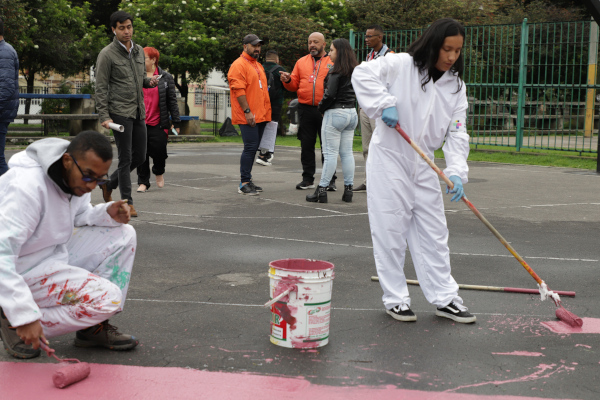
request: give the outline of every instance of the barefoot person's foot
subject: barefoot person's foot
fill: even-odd
[[[164,179],[163,175],[157,175],[156,178],[157,187],[162,188],[164,187]]]

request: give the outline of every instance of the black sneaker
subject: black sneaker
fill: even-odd
[[[354,192],[366,192],[366,184],[363,184],[359,185],[360,186],[354,188],[353,191]]]
[[[396,306],[391,309],[386,310],[386,313],[393,317],[394,319],[405,322],[413,322],[417,320],[417,318],[413,311],[409,308],[406,310],[401,310],[401,306]]]
[[[331,181],[329,185],[327,190],[330,191],[337,191],[337,189],[336,185],[334,181]]]
[[[266,161],[270,163],[271,163],[274,157],[274,153],[272,152],[267,152],[266,156],[264,157],[266,157]]]
[[[238,193],[246,195],[258,195],[258,193],[254,187],[252,186],[254,185],[250,185],[251,182],[242,186],[241,182],[238,189]]]
[[[263,190],[263,188],[254,184],[251,180],[248,184],[249,186],[250,184],[252,188],[253,187],[256,192],[262,192]]]
[[[477,317],[469,313],[467,308],[461,305],[458,305],[452,302],[446,306],[442,308],[437,308],[436,315],[441,317],[448,318],[460,323],[474,323]]]
[[[261,155],[256,158],[255,162],[260,165],[266,166],[270,166],[272,165],[270,161],[267,160],[266,156],[263,156]]]
[[[314,183],[315,182],[311,182],[305,181],[303,180],[302,182],[297,185],[296,184],[296,189],[301,190],[303,190],[315,188]]]

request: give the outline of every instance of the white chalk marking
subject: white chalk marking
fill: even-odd
[[[367,248],[372,249],[372,246],[355,245],[349,244],[327,242],[308,240],[276,237],[260,235],[221,231],[212,229],[201,228],[181,226],[154,222],[146,222],[149,224],[185,229],[203,231],[208,232],[242,236],[246,236],[264,239],[275,240],[280,240],[298,242],[312,243],[314,244],[333,245],[347,247]]]
[[[568,203],[546,204],[538,204],[528,205],[499,207],[477,208],[480,210],[492,210],[513,209],[522,208],[529,209],[539,207],[565,207],[587,205],[598,206],[600,203],[592,202],[586,203]],[[462,209],[454,210],[446,210],[447,213],[465,212],[466,211],[470,212],[471,210],[467,208]]]
[[[127,301],[153,302],[158,303],[170,303],[208,305],[231,307],[249,307],[264,308],[264,304],[248,304],[230,303],[208,302],[197,301],[177,300],[142,299],[127,299]],[[500,316],[510,316],[533,317],[546,318],[548,315],[540,315],[497,313],[471,313],[475,315]],[[331,307],[335,310],[346,311],[375,311],[380,312],[384,311],[383,305],[381,308],[357,308],[335,307]],[[433,312],[430,310],[417,310],[413,309],[414,312],[424,313]]]
[[[216,219],[258,219],[263,220],[266,218],[262,216],[253,217],[251,216],[228,216],[206,215],[194,215],[186,214],[168,213],[164,213],[144,211],[137,211],[139,212],[149,214],[171,216],[179,216],[186,217],[203,218],[207,219],[211,218]],[[356,216],[360,216],[369,215],[365,211],[364,213],[340,214],[317,216],[297,216],[293,217],[285,216],[271,216],[267,218],[271,219],[311,219],[328,218],[337,217]]]
[[[148,221],[145,223],[176,228],[209,232],[214,233],[218,233],[231,235],[246,236],[264,239],[289,241],[328,245],[347,247],[363,248],[372,249],[372,246],[327,242],[310,240],[287,238],[267,236],[261,235],[222,231],[212,229],[192,227],[182,226]],[[600,260],[588,259],[564,258],[550,257],[534,257],[526,256],[522,258],[567,261],[597,262]],[[451,253],[451,255],[494,257],[505,257],[512,258],[512,255],[479,254],[473,253]]]

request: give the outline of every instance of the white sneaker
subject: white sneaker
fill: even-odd
[[[256,163],[265,166],[270,166],[272,165],[271,162],[268,161],[259,157],[256,158]]]

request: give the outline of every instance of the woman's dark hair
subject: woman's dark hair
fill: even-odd
[[[117,24],[117,22],[122,24],[126,22],[125,21],[129,20],[133,23],[134,20],[132,16],[128,13],[124,11],[120,10],[115,12],[110,16],[110,26],[114,28],[116,28]]]
[[[351,77],[354,69],[358,64],[355,54],[348,40],[343,38],[335,39],[332,44],[336,50],[336,60],[334,61],[334,65],[330,71],[330,73],[337,73],[344,76]]]
[[[436,71],[435,66],[438,60],[440,51],[446,37],[460,35],[465,39],[465,28],[457,21],[450,18],[444,18],[436,21],[428,27],[424,33],[414,42],[412,43],[407,51],[413,58],[415,64],[421,72],[427,71],[427,75],[422,81],[422,88],[425,92],[425,86],[431,79],[432,74]],[[450,70],[457,74],[458,90],[462,88],[462,77],[464,69],[464,61],[463,52],[461,51],[460,55]]]

